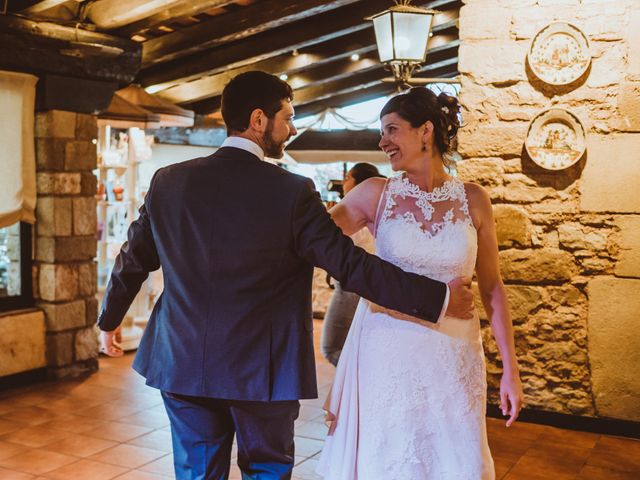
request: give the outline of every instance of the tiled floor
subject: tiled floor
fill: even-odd
[[[133,355],[129,354],[120,359],[102,359],[100,372],[84,380],[52,383],[0,392],[0,480],[109,480],[148,480],[173,478],[170,433],[161,398],[156,391],[145,386],[141,378],[129,368]],[[565,430],[532,424],[518,423],[507,430],[501,421],[488,418],[488,428],[492,452],[496,463],[497,478],[507,480],[547,480],[580,479],[634,480],[640,478],[640,441]],[[321,399],[304,402],[297,422],[295,479],[319,479],[314,471],[327,427],[322,423]],[[333,374],[333,367],[318,357],[318,375],[322,399],[327,390]],[[241,479],[236,466],[230,479]],[[320,323],[316,323],[316,340],[318,340]]]

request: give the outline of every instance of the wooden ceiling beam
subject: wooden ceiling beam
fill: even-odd
[[[327,83],[336,81],[356,75],[362,75],[372,70],[382,71],[386,69],[379,61],[376,52],[372,52],[356,61],[349,59],[345,59],[322,66],[311,65],[310,68],[288,79],[288,81],[292,86],[296,92],[303,89],[307,89]],[[423,68],[431,69],[431,65],[438,65],[444,60],[448,66],[453,59],[457,59],[459,41],[458,40],[435,48],[428,49],[427,54],[427,63]]]
[[[316,68],[343,59],[349,59],[352,54],[358,54],[363,59],[377,51],[373,29],[368,29],[305,48],[295,56],[288,53],[253,64],[177,85],[168,88],[155,94],[162,98],[177,104],[193,102],[220,95],[225,85],[238,74],[251,70],[259,70],[274,74],[286,73],[290,77],[311,68]],[[429,45],[457,45],[457,32],[454,21],[438,25],[433,28],[434,35],[430,40]]]
[[[197,15],[212,9],[224,7],[235,2],[232,0],[184,0],[184,1],[163,11],[120,28],[114,31],[115,34],[123,36],[131,36],[135,34],[143,33],[148,30],[166,23],[171,23],[189,17]]]
[[[310,115],[314,115],[322,112],[328,108],[339,108],[352,105],[384,96],[386,96],[396,92],[396,88],[393,84],[381,82],[373,86],[362,89],[356,92],[352,92],[336,95],[328,99],[321,100],[296,107],[295,112],[296,118],[303,118]]]
[[[343,58],[348,58],[354,53],[364,55],[376,50],[373,30],[367,29],[305,48],[293,55],[290,52],[252,64],[213,75],[189,82],[179,84],[158,92],[157,95],[174,103],[180,103],[191,102],[214,96],[220,95],[225,85],[233,78],[241,73],[252,70],[259,70],[274,74],[286,73],[291,75],[306,69],[312,65],[322,65]]]
[[[147,41],[143,43],[143,67],[172,60],[235,41],[275,28],[308,18],[353,3],[359,0],[300,0],[285,2],[281,0],[265,0],[226,14],[218,16],[197,24]]]
[[[300,104],[316,95],[326,95],[324,84],[328,85],[329,89],[343,79],[349,79],[357,84],[367,83],[361,77],[372,71],[377,72],[372,76],[377,80],[389,75],[385,70],[383,65],[378,62],[376,54],[372,52],[369,56],[356,61],[349,59],[343,59],[324,65],[312,65],[288,81],[294,89],[294,104]],[[428,50],[427,57],[431,63],[424,68],[428,69],[432,63],[438,66],[443,60],[447,66],[454,65],[457,69],[457,54],[459,43],[457,40],[448,44]],[[220,95],[216,96],[194,102],[187,103],[186,107],[202,114],[207,114],[220,109]]]
[[[366,0],[317,15],[312,18],[280,27],[251,36],[242,41],[216,48],[183,58],[156,65],[142,71],[138,80],[144,86],[163,84],[169,82],[176,84],[197,79],[207,75],[245,66],[295,50],[300,49],[361,30],[371,28],[371,22],[365,22],[363,18],[385,9],[389,6],[388,0]],[[458,0],[438,0],[434,2],[420,3],[426,6],[438,6],[442,9],[445,5],[458,6],[462,3]]]
[[[294,105],[297,112],[300,107],[304,113],[308,110],[306,104],[317,104],[325,100],[329,100],[352,93],[357,96],[361,92],[363,100],[366,99],[366,91],[375,86],[381,85],[382,79],[390,75],[379,63],[375,68],[365,68],[346,76],[335,77],[322,82],[318,82],[311,86],[294,90]],[[457,72],[457,57],[453,56],[428,65],[421,70],[423,74],[437,77],[454,76]],[[221,97],[217,96],[196,102],[187,104],[186,107],[203,116],[220,110]],[[385,91],[395,91],[395,85],[386,83],[379,89]]]
[[[4,69],[37,74],[48,73],[62,76],[116,82],[120,84],[127,84],[132,82],[140,67],[141,53],[141,46],[135,42],[110,35],[60,25],[44,21],[31,20],[11,15],[0,15],[0,70]]]
[[[12,0],[8,2],[8,12],[15,13],[19,12],[28,15],[38,14],[46,10],[48,10],[67,2],[67,0]],[[74,0],[79,3],[83,0]]]
[[[294,92],[294,106],[299,106],[329,98],[333,96],[357,91],[371,87],[381,82],[384,77],[388,76],[388,72],[382,68],[368,70],[360,74],[350,76],[346,78],[341,78],[298,90]],[[457,64],[458,58],[454,57],[431,64],[421,69],[421,72],[435,77],[455,74],[457,71]]]

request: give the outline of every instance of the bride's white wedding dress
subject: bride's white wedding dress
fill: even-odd
[[[360,303],[338,365],[329,408],[337,417],[336,431],[326,440],[317,471],[330,480],[494,480],[494,468],[486,437],[486,375],[478,315],[472,321],[446,317],[437,324],[430,324],[378,306],[363,299]],[[428,194],[409,181],[404,174],[388,180],[380,201],[376,225],[376,249],[379,256],[407,270],[446,282],[460,276],[472,277],[477,253],[477,235],[469,214],[464,185],[459,179],[451,179]]]

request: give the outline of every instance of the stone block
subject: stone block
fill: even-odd
[[[509,32],[511,24],[511,12],[508,8],[495,6],[488,9],[486,4],[481,3],[468,3],[460,9],[459,18],[459,33],[461,41],[473,40],[496,39],[509,39]]]
[[[76,114],[72,112],[57,110],[51,110],[44,112],[36,113],[35,136],[38,138],[62,138],[71,139],[75,138],[76,132]]]
[[[81,190],[80,194],[83,196],[95,196],[97,192],[97,177],[91,172],[81,172]]]
[[[487,40],[468,42],[463,42],[459,48],[459,58],[458,69],[460,73],[470,75],[477,83],[485,85],[490,84],[506,84],[526,80],[525,62],[528,43],[512,41],[508,40]]]
[[[86,312],[85,301],[81,300],[62,303],[41,303],[37,306],[43,309],[45,313],[47,332],[57,332],[84,327],[86,323]]]
[[[601,42],[601,45],[593,41],[592,46],[593,57],[590,71],[586,82],[587,86],[594,88],[599,88],[620,83],[625,79],[627,68],[626,58],[627,54],[627,48],[625,42]]]
[[[516,173],[514,174],[505,174],[504,178],[505,184],[497,190],[499,197],[509,202],[518,203],[532,203],[537,204],[543,200],[556,198],[558,194],[553,188],[540,186],[528,176],[523,174]]]
[[[75,361],[82,361],[98,357],[99,350],[98,333],[95,327],[91,327],[89,328],[85,328],[76,332],[75,339]]]
[[[97,153],[96,146],[91,141],[83,140],[78,141],[71,141],[66,144],[65,153],[65,170],[69,171],[78,170],[91,171],[97,167]]]
[[[97,225],[96,199],[92,195],[91,197],[80,197],[74,198],[72,202],[73,210],[73,231],[75,235],[96,235]]]
[[[64,264],[41,264],[39,267],[39,286],[40,298],[46,301],[54,302],[67,301],[76,299],[78,295],[78,274],[77,269],[74,265]]]
[[[619,229],[619,233],[617,237],[617,242],[620,250],[618,260],[615,266],[615,275],[623,277],[631,277],[640,278],[640,216],[635,215],[631,216],[620,216],[616,218],[616,224]]]
[[[56,195],[79,194],[81,190],[81,186],[80,183],[81,177],[79,173],[37,173],[36,180],[37,191],[38,195]]]
[[[38,237],[36,240],[36,260],[49,263],[89,260],[95,258],[97,250],[97,242],[95,236],[50,237]]]
[[[576,223],[568,223],[560,225],[558,229],[560,245],[565,248],[571,250],[578,250],[582,249],[592,251],[605,250],[607,246],[608,231],[605,229],[600,229],[585,227]]]
[[[640,25],[640,10],[636,9],[633,9],[628,12],[628,19],[626,32],[626,36],[628,48],[627,69],[627,79],[629,80],[640,81],[640,28],[637,26]]]
[[[581,210],[591,212],[634,213],[640,212],[640,196],[637,191],[640,184],[640,170],[634,159],[635,152],[640,151],[640,134],[626,134],[624,135],[588,135],[587,140],[587,153],[588,157],[582,174],[580,204]]]
[[[50,367],[47,372],[49,378],[54,380],[61,379],[70,379],[80,377],[84,377],[98,370],[98,358],[93,358],[85,361],[61,367],[55,367],[57,368]]]
[[[46,366],[45,327],[45,319],[42,311],[30,311],[16,314],[6,314],[0,317],[0,377],[41,368]]]
[[[36,141],[36,167],[37,171],[60,171],[64,170],[65,151],[67,140],[56,138],[38,138]]]
[[[619,116],[617,128],[621,131],[630,132],[640,132],[640,82],[628,83],[620,84],[620,90],[617,103]]]
[[[51,367],[56,367],[68,365],[73,362],[74,354],[74,332],[65,332],[61,333],[56,333],[48,334],[46,338],[46,343],[47,349],[46,351],[47,365]]]
[[[515,245],[526,246],[531,245],[531,223],[528,218],[527,212],[523,208],[512,205],[498,204],[493,207],[494,218],[496,223],[496,230],[499,246],[506,247],[511,247]]]
[[[88,296],[96,294],[97,284],[97,264],[94,262],[89,262],[78,265],[78,294],[81,296]]]
[[[518,250],[512,249],[501,251],[499,255],[502,274],[503,278],[508,281],[539,283],[552,283],[569,280],[578,272],[574,261],[574,257],[568,252],[558,249],[544,248],[533,250]]]
[[[635,421],[640,421],[640,353],[640,331],[638,319],[640,308],[640,297],[637,293],[640,289],[640,280],[632,279],[620,279],[612,277],[599,277],[591,280],[588,285],[589,306],[588,329],[589,357],[592,375],[592,385],[596,409],[599,416]]]
[[[505,287],[511,314],[515,324],[526,320],[530,314],[541,306],[543,301],[542,289],[539,287],[513,285],[509,285]]]
[[[462,180],[477,183],[481,185],[489,185],[494,186],[502,184],[502,180],[504,172],[504,161],[499,158],[474,158],[461,161],[457,163],[456,168],[458,175]]]
[[[508,124],[486,124],[480,125],[475,131],[465,131],[464,129],[459,132],[459,143],[458,150],[463,158],[485,157],[508,156],[519,157],[521,154],[528,125],[524,123],[511,122]]]
[[[576,8],[572,5],[563,4],[553,5],[545,5],[544,7],[536,6],[536,8],[513,8],[511,31],[512,36],[519,40],[522,39],[530,40],[543,28],[553,21],[561,20],[565,21],[569,18],[574,18],[576,14]]]
[[[84,140],[91,141],[96,140],[98,136],[98,132],[97,117],[94,115],[86,114],[82,114],[78,113],[76,117],[76,129],[75,138],[78,140]]]
[[[36,208],[36,224],[38,236],[66,236],[71,235],[72,227],[72,203],[70,198],[52,197],[38,196]]]
[[[94,297],[90,297],[85,299],[86,323],[87,326],[95,326],[97,323],[99,304],[98,299]]]

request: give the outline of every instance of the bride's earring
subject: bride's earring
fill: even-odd
[[[422,149],[423,152],[427,150],[426,144],[424,143],[423,142]]]

